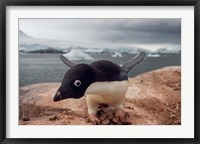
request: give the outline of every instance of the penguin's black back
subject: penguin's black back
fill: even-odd
[[[92,63],[91,66],[96,70],[97,74],[97,81],[109,81],[107,82],[114,81],[119,81],[128,80],[128,76],[126,72],[124,72],[122,68],[118,65],[109,61],[103,60],[99,61],[97,61]]]

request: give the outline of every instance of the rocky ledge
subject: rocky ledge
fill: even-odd
[[[129,79],[130,83],[130,86],[127,92],[124,104],[125,120],[121,121],[115,117],[115,110],[111,107],[103,106],[103,108],[100,108],[100,113],[99,117],[101,120],[101,124],[122,124],[145,125],[178,125],[182,123],[180,119],[181,115],[181,68],[178,66],[171,67],[167,67],[163,68],[153,71],[145,73]],[[20,99],[20,103],[19,124],[22,125],[91,125],[92,123],[88,121],[87,108],[85,96],[79,99],[69,99],[58,102],[53,102],[52,98],[60,85],[59,83],[42,83],[40,84],[36,84],[23,87],[19,88]]]

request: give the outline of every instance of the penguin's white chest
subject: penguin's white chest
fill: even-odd
[[[96,82],[90,85],[87,89],[85,93],[86,97],[87,97],[87,102],[90,103],[100,103],[115,104],[122,103],[126,94],[129,84],[129,83],[126,79],[125,81],[121,81],[105,82]]]

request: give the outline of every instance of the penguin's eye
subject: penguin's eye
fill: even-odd
[[[74,82],[74,86],[78,87],[81,86],[81,81],[79,80],[75,80]]]

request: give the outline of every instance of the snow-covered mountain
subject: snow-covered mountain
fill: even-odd
[[[157,49],[154,53],[162,53],[160,54],[169,53],[180,53],[181,51],[181,49],[171,49],[163,48],[159,48],[161,49]]]
[[[20,30],[19,31],[19,50],[24,52],[28,52],[42,50],[51,48],[52,49],[62,50],[63,52],[67,52],[71,50],[72,49],[78,49],[86,53],[99,53],[108,52],[113,53],[116,51],[120,53],[124,52],[131,53],[139,53],[137,52],[143,50],[147,51],[147,50],[136,47],[127,47],[113,44],[88,42],[69,41],[57,40],[42,39],[36,38],[29,36]]]
[[[31,37],[24,33],[25,32],[19,31],[19,50],[26,51],[31,51],[38,50],[42,49],[41,50],[50,48],[53,49],[57,49],[62,50],[70,47],[69,43],[68,43],[64,41],[51,40],[45,39],[40,39]]]
[[[26,38],[24,39],[29,38],[31,37],[29,36],[20,30],[19,31],[19,38]]]
[[[42,53],[46,51],[54,53],[54,49],[57,54],[59,51],[63,53],[67,53],[68,52],[72,49],[78,49],[78,50],[83,52],[84,53],[89,53],[87,54],[94,53],[108,53],[115,54],[116,52],[121,54],[122,53],[137,53],[141,51],[146,51],[146,53],[177,53],[181,51],[179,50],[170,50],[163,48],[159,49],[155,51],[151,51],[143,48],[137,47],[133,47],[115,44],[102,43],[92,42],[87,42],[71,41],[55,40],[45,39],[35,38],[30,36],[23,32],[24,31],[19,30],[19,51],[22,52],[35,52],[40,53],[41,50],[42,52]]]

